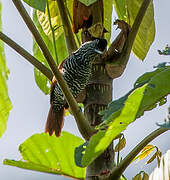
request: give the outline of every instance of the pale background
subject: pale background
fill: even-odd
[[[33,67],[17,54],[9,47],[5,46],[6,57],[8,66],[10,70],[10,75],[8,83],[9,87],[9,93],[13,106],[7,125],[7,130],[0,140],[0,179],[5,180],[9,180],[13,179],[20,180],[45,180],[67,179],[59,176],[30,171],[8,166],[1,165],[4,158],[15,159],[21,159],[17,149],[20,143],[21,143],[33,134],[43,132],[46,119],[49,107],[49,96],[45,96],[38,88],[34,80]],[[156,0],[154,1],[155,9],[156,33],[155,40],[144,62],[142,62],[132,55],[125,72],[121,77],[114,81],[114,98],[119,98],[132,88],[136,78],[143,74],[144,72],[153,70],[153,66],[165,61],[169,61],[170,56],[159,56],[156,49],[163,49],[167,43],[170,43],[168,38],[170,34],[170,25],[169,21],[170,13],[169,9],[170,5],[170,1],[168,0],[160,1]],[[131,151],[135,144],[139,142],[149,133],[158,127],[154,124],[157,122],[162,122],[167,113],[167,109],[170,102],[170,97],[167,103],[161,107],[156,108],[151,112],[145,112],[144,116],[128,127],[125,133],[126,138],[128,139],[126,147],[121,154],[122,156]],[[1,0],[3,5],[2,15],[3,29],[4,32],[16,41],[22,46],[31,52],[32,46],[31,34],[30,33],[24,24],[13,4],[11,0]],[[144,165],[145,161],[138,164],[134,163],[124,172],[128,179],[140,171],[143,170],[150,173],[156,165],[155,161],[151,166]],[[151,143],[157,145],[162,151],[164,154],[170,147],[170,132],[163,134]],[[69,118],[65,122],[64,130],[66,130],[79,136],[74,119]]]

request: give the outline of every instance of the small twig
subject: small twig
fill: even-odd
[[[117,167],[115,167],[112,173],[109,178],[110,180],[115,179],[113,180],[118,180],[125,170],[129,165],[131,162],[136,156],[147,144],[160,135],[165,132],[169,130],[170,130],[170,129],[163,128],[159,128],[150,134],[139,143],[125,158],[121,161]]]
[[[50,27],[52,34],[53,43],[53,47],[55,55],[55,60],[56,58],[57,65],[59,65],[57,53],[56,47],[55,34],[53,26],[52,27],[51,16],[49,7],[49,3],[47,0],[47,8],[48,16]]]
[[[68,16],[66,12],[66,8],[64,4],[63,0],[57,0],[58,7],[60,14],[60,18],[61,16],[62,23],[64,26],[64,33],[66,41],[68,52],[70,54],[76,50],[77,50],[77,48],[76,41],[75,41],[71,26],[69,21]]]
[[[80,110],[77,103],[75,99],[71,93],[67,84],[62,75],[59,71],[55,62],[48,49],[41,36],[30,17],[24,7],[20,0],[12,0],[19,12],[26,24],[29,29],[32,33],[36,41],[43,53],[50,67],[56,78],[58,83],[61,88],[66,99],[71,109],[77,123],[79,130],[83,137],[87,140],[95,133],[95,131],[90,125],[88,121]]]
[[[53,74],[50,69],[49,69],[44,65],[37,60],[39,59],[37,59],[28,52],[23,48],[20,46],[15,42],[7,36],[1,32],[0,33],[0,39],[3,41],[17,52],[27,60],[42,73],[51,81],[53,77]]]

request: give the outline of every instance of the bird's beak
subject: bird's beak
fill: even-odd
[[[103,54],[103,52],[99,50],[95,49],[94,51],[99,54]]]

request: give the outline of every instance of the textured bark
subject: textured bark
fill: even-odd
[[[108,103],[112,101],[112,78],[109,77],[106,71],[105,66],[105,65],[101,56],[93,63],[92,75],[87,86],[85,91],[86,95],[83,103],[85,108],[85,115],[92,126],[95,126],[101,123],[101,118],[102,118],[98,113],[98,112],[107,108]],[[112,171],[114,167],[114,156],[113,143],[111,143],[111,145],[96,159],[87,167],[86,179],[88,180],[107,179]],[[82,34],[82,38],[84,42],[90,40],[90,36],[85,30]]]
[[[91,125],[91,126],[95,126],[101,123],[101,117],[102,116],[98,115],[98,112],[107,108],[108,103],[112,101],[112,80],[107,74],[105,67],[105,65],[101,64],[94,64],[93,67],[92,76],[86,88],[86,98],[84,102],[85,110],[85,115],[88,119]],[[86,179],[90,180],[91,179],[105,179],[109,176],[112,171],[114,167],[114,154],[113,145],[111,142],[111,145],[96,159],[87,167],[87,170]]]

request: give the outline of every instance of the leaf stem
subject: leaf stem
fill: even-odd
[[[158,128],[158,129],[154,131],[142,140],[128,155],[121,161],[117,167],[115,167],[112,173],[109,178],[109,180],[113,180],[111,179],[117,180],[119,179],[121,175],[129,165],[131,162],[136,156],[147,144],[160,135],[165,132],[169,130],[170,130],[170,129],[164,128]]]
[[[48,49],[41,36],[33,22],[28,14],[20,0],[12,0],[26,24],[29,29],[32,33],[36,41],[43,53],[50,67],[56,78],[58,83],[61,88],[66,99],[71,109],[76,121],[78,127],[80,132],[85,139],[88,140],[95,132],[95,131],[90,125],[88,121],[85,117],[83,113],[81,112],[75,99],[71,93],[67,84],[62,75],[59,71],[55,62]]]
[[[50,69],[49,69],[44,65],[37,60],[39,59],[37,59],[28,52],[23,48],[7,36],[4,33],[0,32],[0,39],[3,41],[17,52],[22,56],[35,67],[42,73],[51,81],[53,77],[53,74]]]
[[[69,21],[68,16],[66,12],[66,8],[64,4],[64,1],[62,0],[56,0],[58,5],[58,10],[59,8],[60,15],[62,22],[62,23],[64,27],[64,33],[66,41],[68,52],[70,54],[76,50],[77,50],[77,47],[74,37],[71,26]]]
[[[47,8],[48,16],[50,27],[52,33],[53,45],[55,56],[55,58],[56,60],[58,66],[59,64],[57,53],[56,47],[55,34],[53,26],[52,27],[51,16],[49,7],[49,3],[48,0],[47,1]]]
[[[66,8],[67,12],[70,22],[73,23],[70,13],[67,7]],[[76,32],[75,36],[77,40],[79,47],[81,44],[81,42]]]

